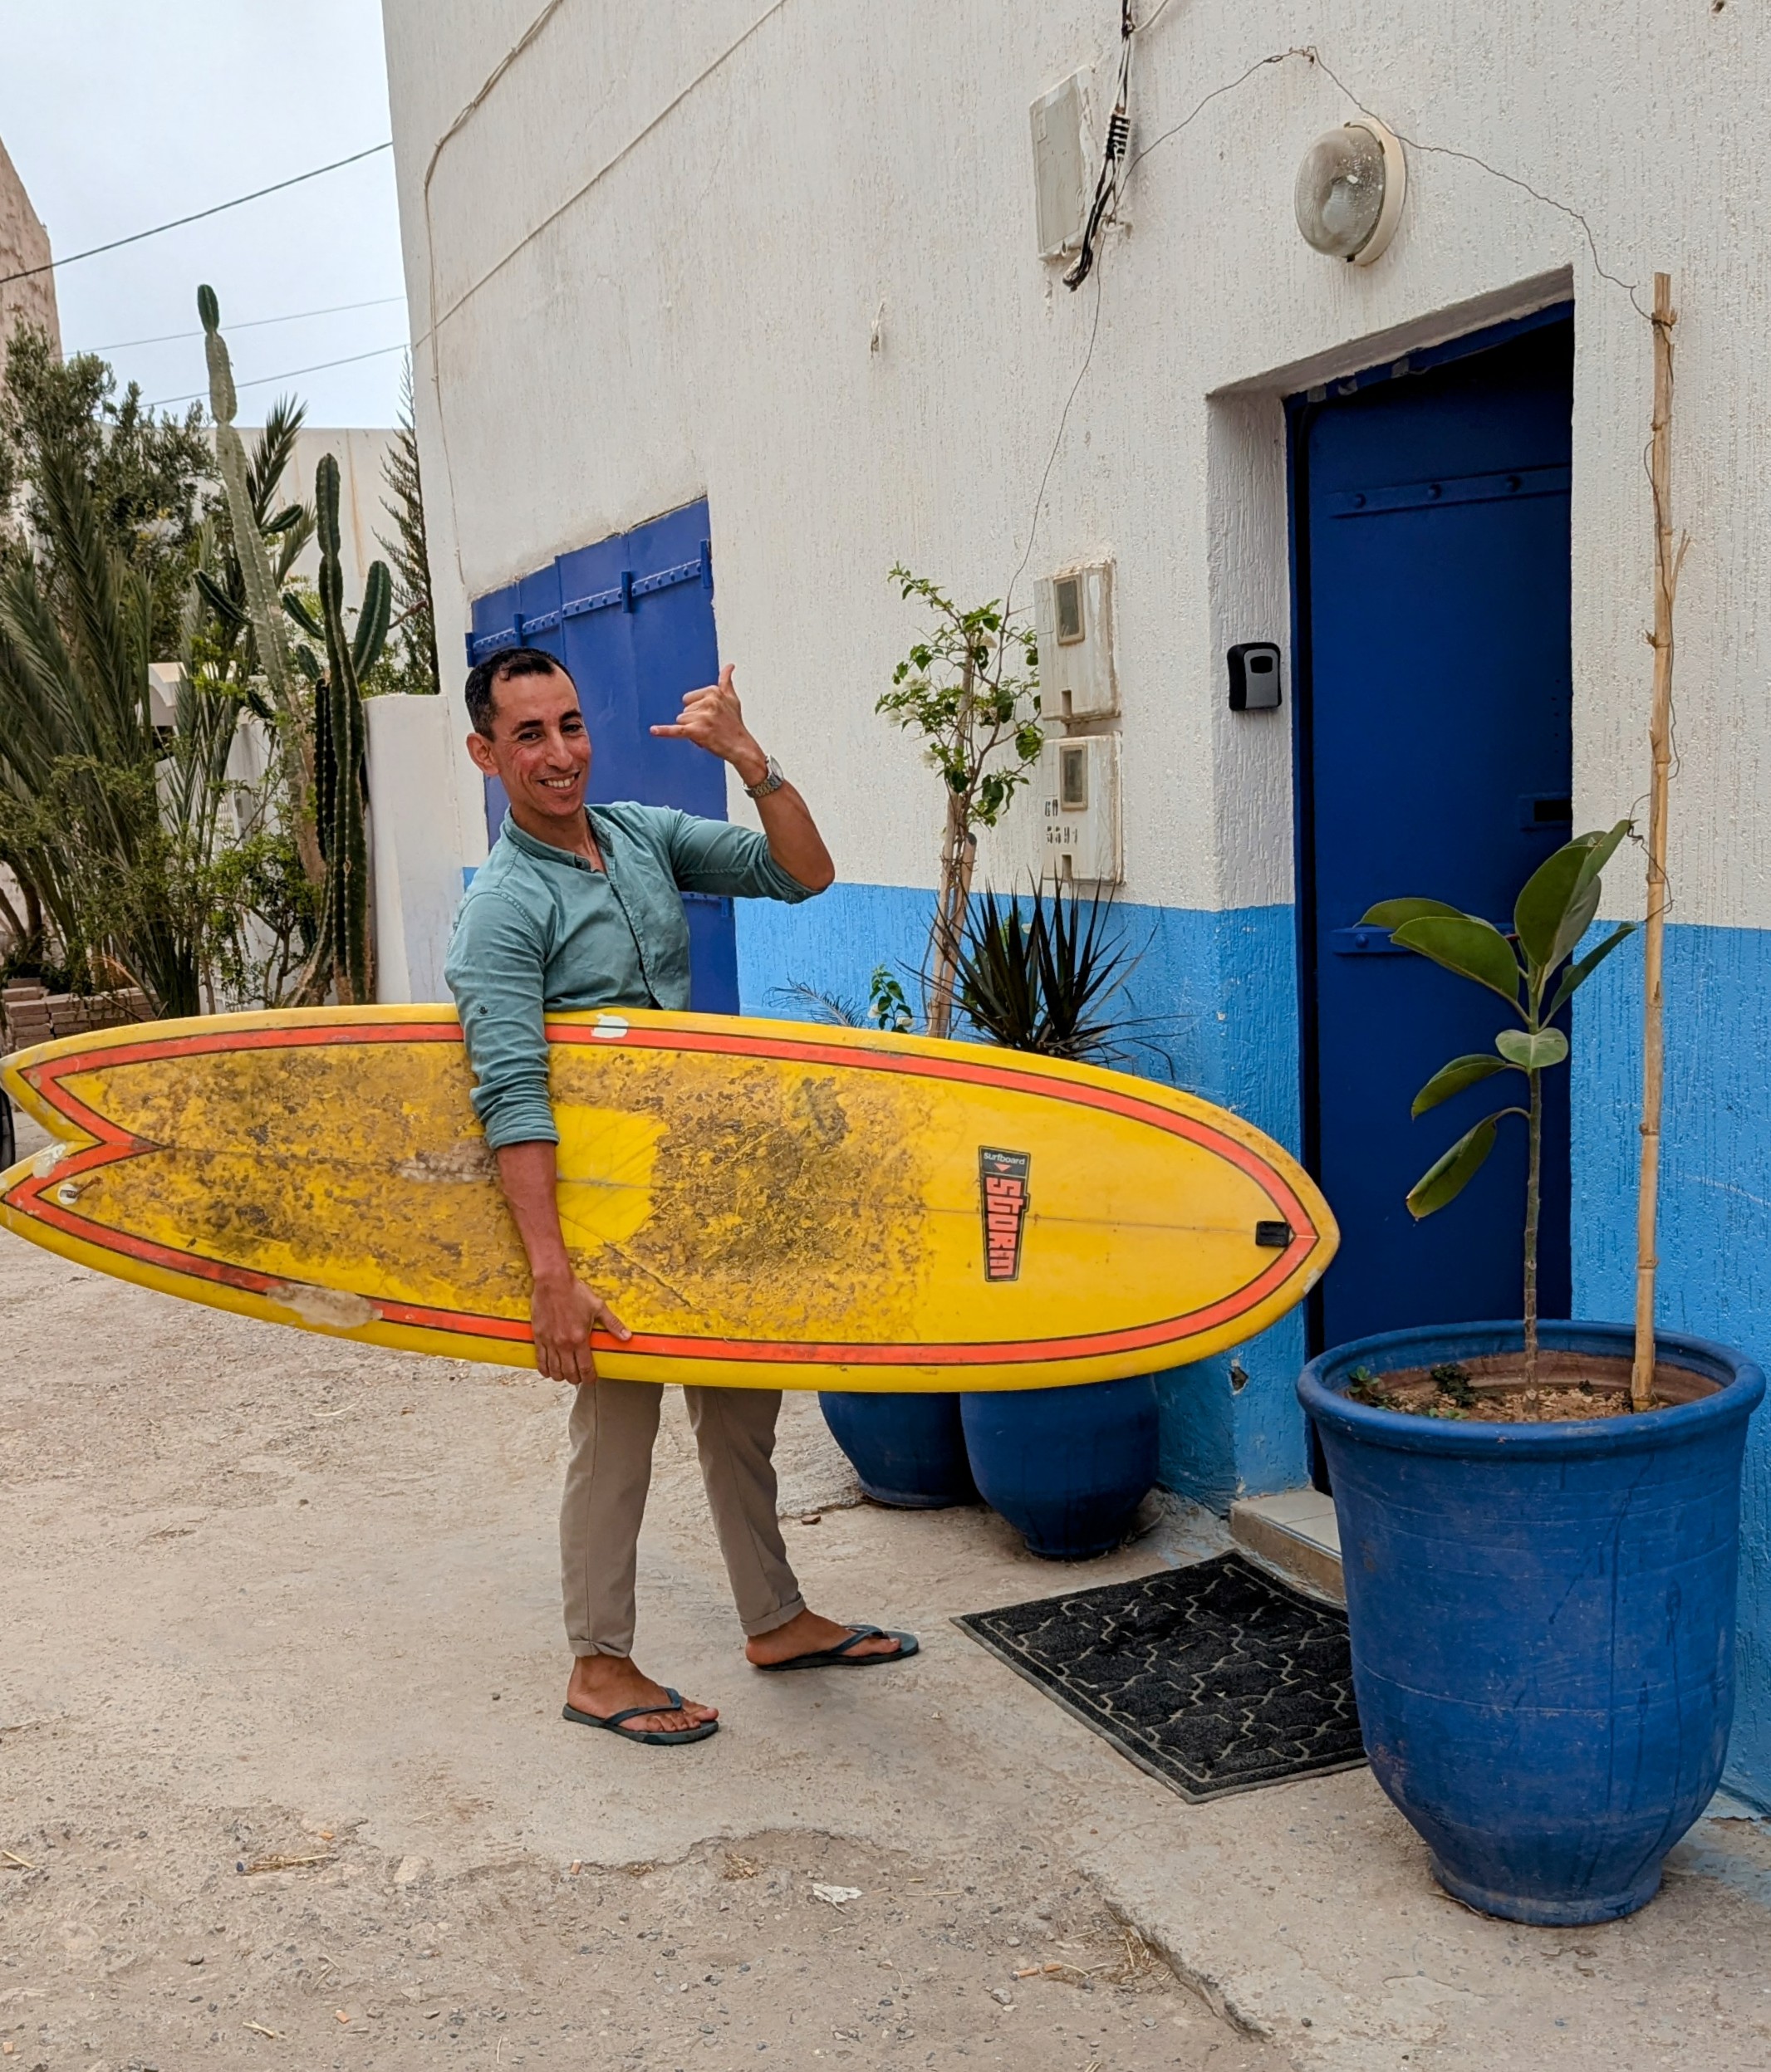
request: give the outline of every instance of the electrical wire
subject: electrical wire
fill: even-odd
[[[757,18],[611,154],[610,157],[513,243],[488,270],[473,281],[444,311],[431,313],[428,327],[417,342],[424,342],[512,262],[602,181],[789,3],[789,0],[771,0]],[[435,149],[423,185],[429,233],[429,184],[443,147],[481,102],[517,54],[537,32],[561,0],[554,0],[455,121]]]
[[[1263,70],[1298,57],[1319,64],[1312,47],[1293,47],[1257,59],[1237,76],[1205,94],[1180,120],[1157,135],[1131,158],[1126,169],[1126,178],[1155,151],[1187,129],[1207,107],[1218,99],[1235,91]]]
[[[1580,227],[1598,277],[1623,290],[1641,317],[1651,323],[1651,314],[1640,301],[1639,287],[1607,269],[1601,258],[1596,236],[1587,217],[1578,208],[1541,191],[1522,177],[1495,165],[1475,154],[1454,147],[1429,144],[1392,129],[1392,133],[1406,147],[1425,155],[1444,156],[1471,164],[1567,217]],[[1312,45],[1304,52],[1317,68],[1341,90],[1360,113],[1376,117],[1374,112],[1337,75]]]
[[[228,324],[228,335],[250,328],[259,328],[405,301],[404,291],[396,295],[344,305],[332,306],[272,318]],[[79,348],[80,352],[96,354],[134,349],[168,342],[184,342],[204,336],[201,329],[179,333]]]
[[[1322,73],[1362,115],[1374,113],[1322,58],[1315,46],[1293,47],[1261,56],[1239,74],[1203,96],[1181,120],[1126,159],[1131,52],[1134,39],[1154,26],[1170,2],[1164,0],[1142,25],[1131,22],[1131,0],[1121,0],[1121,56],[1116,105],[1081,252],[1075,267],[1064,277],[1066,285],[1077,289],[1095,268],[1095,249],[1101,225],[1110,219],[1125,181],[1151,154],[1186,130],[1214,101],[1237,91],[1261,71],[1300,58]],[[1568,218],[1580,228],[1598,277],[1624,291],[1638,314],[1646,317],[1636,286],[1605,267],[1591,223],[1582,212],[1472,153],[1447,146],[1430,145],[1393,131],[1406,149],[1469,162]],[[1100,326],[1102,296],[1097,272],[1096,303],[1083,360],[1068,393],[1034,499],[1026,548],[1005,594],[1005,617],[1016,586],[1030,562],[1049,483],[1077,395],[1092,365]],[[1116,149],[1114,123],[1122,124]]]
[[[312,373],[355,364],[409,349],[409,341],[402,340],[383,347],[267,376],[234,382],[237,390],[271,385]],[[152,410],[183,403],[207,400],[209,391],[206,389],[183,395],[156,399],[142,406]]]
[[[1003,615],[1005,624],[1011,614],[1014,589],[1031,561],[1047,486],[1060,450],[1071,411],[1092,364],[1099,331],[1103,295],[1101,275],[1096,273],[1094,310],[1084,357],[1069,390],[1036,495],[1025,551],[1004,595]]]
[[[391,139],[378,145],[232,199],[135,233],[67,256],[0,277],[0,287],[63,267],[213,216],[328,174],[392,149]]]
[[[1121,166],[1129,142],[1131,61],[1136,27],[1132,16],[1132,0],[1121,0],[1121,54],[1114,107],[1108,119],[1101,164],[1076,261],[1062,277],[1065,286],[1075,292],[1094,268],[1096,237],[1110,212],[1116,209]]]

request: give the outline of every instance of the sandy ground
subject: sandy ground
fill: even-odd
[[[1212,2014],[1124,1925],[1042,1818],[969,1820],[906,1756],[921,1727],[970,1742],[964,1677],[998,1673],[935,1614],[929,1648],[962,1674],[936,1696],[924,1670],[763,1680],[741,1662],[678,1398],[666,1418],[643,1569],[643,1643],[661,1672],[727,1709],[719,1739],[685,1751],[645,1751],[565,1726],[552,1518],[564,1435],[563,1392],[527,1373],[408,1359],[248,1323],[122,1287],[0,1237],[0,1569],[7,1579],[0,1738],[0,2064],[97,2072],[211,2065],[681,2067],[998,2065],[1264,2072],[1283,2057]],[[782,1480],[795,1550],[823,1602],[879,1614],[902,1610],[888,1546],[904,1531],[955,1554],[951,1523],[863,1511],[810,1398],[790,1403]],[[1002,1600],[964,1576],[952,1577],[953,1609]]]
[[[180,2072],[194,2065],[700,2068],[1004,2065],[1020,2071],[1488,2072],[1496,2066],[1642,2072],[1701,2050],[1713,2072],[1761,2072],[1771,2055],[1771,1838],[1749,1823],[1709,1820],[1675,1854],[1665,1896],[1636,1921],[1597,1931],[1530,1932],[1479,1919],[1436,1892],[1419,1844],[1362,1771],[1189,1807],[954,1630],[954,1614],[1051,1593],[1077,1573],[1034,1561],[988,1512],[905,1516],[860,1506],[810,1398],[789,1399],[782,1443],[790,1549],[819,1608],[919,1629],[925,1653],[896,1670],[766,1678],[743,1664],[678,1401],[667,1412],[641,1561],[641,1661],[724,1711],[724,1731],[696,1748],[652,1751],[565,1726],[552,1522],[565,1428],[562,1392],[528,1373],[415,1359],[233,1319],[122,1287],[0,1236],[0,2072]],[[1210,1528],[1175,1519],[1085,1575],[1105,1582],[1208,1548]]]

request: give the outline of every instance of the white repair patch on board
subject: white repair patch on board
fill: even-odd
[[[33,1177],[40,1179],[47,1178],[57,1165],[71,1154],[73,1147],[64,1142],[56,1142],[44,1146],[32,1158],[31,1168]]]
[[[493,1155],[482,1137],[461,1140],[437,1149],[423,1149],[395,1168],[400,1178],[423,1183],[479,1183],[493,1178],[497,1171]]]
[[[275,1282],[266,1287],[266,1299],[295,1313],[305,1324],[334,1330],[350,1330],[375,1322],[380,1314],[376,1305],[368,1299],[347,1291],[330,1289],[310,1283]]]
[[[591,1032],[594,1037],[606,1041],[620,1041],[630,1034],[630,1024],[619,1015],[601,1015],[592,1025]]]

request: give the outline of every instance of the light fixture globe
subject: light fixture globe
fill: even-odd
[[[1302,238],[1317,252],[1359,265],[1371,264],[1388,246],[1400,220],[1406,192],[1406,159],[1399,140],[1380,121],[1366,115],[1319,136],[1309,147],[1298,169],[1294,192],[1295,216]]]

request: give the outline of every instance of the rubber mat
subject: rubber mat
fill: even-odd
[[[1344,1612],[1279,1583],[1234,1553],[1134,1580],[959,1617],[955,1624],[1183,1798],[1196,1801],[1361,1765],[1365,1760],[1352,1687],[1347,1625]]]

